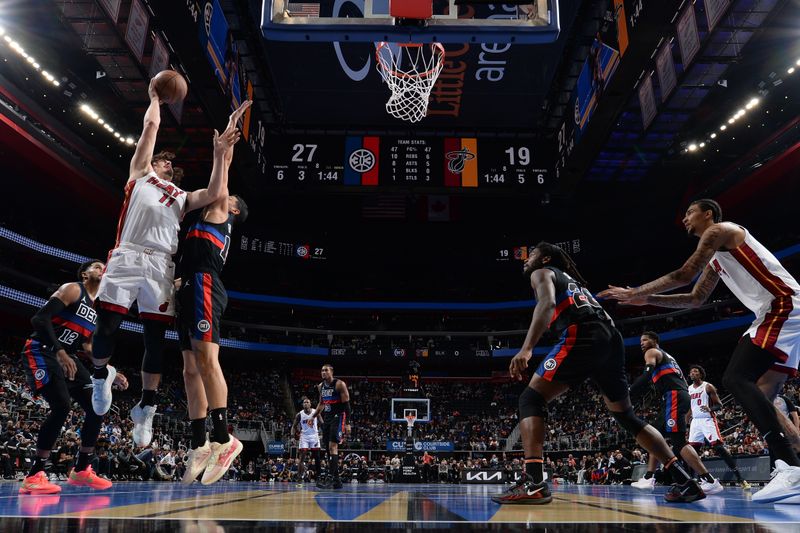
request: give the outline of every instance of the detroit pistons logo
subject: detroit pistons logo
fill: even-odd
[[[211,328],[210,323],[206,320],[202,320],[197,323],[197,328],[201,333],[205,333],[209,331]]]
[[[448,170],[453,173],[459,174],[463,171],[466,162],[475,158],[475,154],[471,153],[467,148],[460,149],[462,150],[448,152],[446,156],[448,160]]]
[[[37,369],[34,374],[34,377],[36,381],[41,381],[44,379],[45,375],[46,374],[44,369]]]
[[[543,366],[545,370],[550,371],[554,370],[556,368],[557,364],[555,360],[556,359],[551,358],[545,361]]]

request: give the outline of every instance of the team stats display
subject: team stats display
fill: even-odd
[[[549,143],[535,144],[528,140],[510,140],[440,137],[433,138],[360,136],[320,137],[274,136],[268,135],[265,139],[263,153],[259,155],[259,167],[269,185],[284,186],[324,186],[365,187],[402,186],[470,188],[484,189],[501,188],[528,188],[545,190],[553,174],[552,170],[556,151]]]

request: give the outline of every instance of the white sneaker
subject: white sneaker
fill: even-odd
[[[153,435],[152,425],[154,416],[156,412],[156,406],[149,406],[141,407],[138,402],[132,409],[130,413],[130,417],[134,424],[133,432],[132,433],[134,444],[140,447],[145,447],[149,445],[152,439]]]
[[[107,364],[108,376],[104,379],[91,378],[93,388],[92,393],[92,403],[93,409],[98,416],[104,416],[109,410],[112,403],[112,385],[116,377],[117,371],[113,366]]]
[[[186,464],[186,470],[182,478],[182,483],[187,484],[191,484],[201,473],[205,471],[212,456],[212,451],[208,439],[203,446],[190,450],[187,455]]]
[[[229,441],[223,444],[212,442],[210,444],[212,456],[209,458],[208,465],[201,480],[202,485],[208,485],[220,480],[228,470],[237,456],[241,453],[243,446],[241,442],[233,435],[229,435]]]
[[[638,481],[631,483],[631,487],[642,490],[653,490],[655,486],[655,478],[654,476],[648,479],[641,477]]]
[[[782,460],[776,460],[774,469],[771,475],[771,481],[762,489],[752,495],[752,501],[758,503],[779,503],[784,504],[789,503],[800,504],[800,467],[796,467],[790,466]]]
[[[701,479],[699,482],[701,488],[707,495],[714,494],[718,493],[723,491],[724,489],[718,479],[714,479],[714,483],[711,483]]]

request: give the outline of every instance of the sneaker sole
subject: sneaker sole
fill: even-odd
[[[706,494],[702,494],[697,496],[690,499],[684,499],[670,500],[665,497],[664,500],[669,503],[690,503],[701,500],[706,498]]]
[[[503,505],[541,505],[550,503],[553,499],[552,496],[542,498],[534,499],[530,499],[510,500],[506,501],[499,498],[495,499],[493,496],[492,500],[494,502]]]
[[[794,493],[790,494],[786,494],[767,498],[768,499],[757,499],[754,497],[750,500],[754,503],[759,503],[788,504],[800,504],[800,493]]]
[[[58,490],[52,489],[41,490],[37,489],[31,489],[19,488],[19,494],[32,495],[45,495],[60,494],[61,490],[59,486]]]
[[[229,470],[230,466],[224,469],[217,475],[207,480],[202,478],[201,483],[204,485],[208,485],[212,484],[216,482],[223,477],[225,473]],[[243,449],[243,444],[237,440],[230,462],[231,466]]]
[[[97,487],[87,483],[85,483],[78,481],[73,481],[68,479],[67,482],[69,485],[79,487],[83,487],[90,488],[94,490],[106,490],[112,487],[114,485],[110,485],[106,487]]]
[[[182,478],[181,483],[187,485],[191,485],[197,478],[199,476],[204,472],[208,465],[207,461],[201,470],[200,468],[193,477],[189,477],[189,471],[187,471]]]

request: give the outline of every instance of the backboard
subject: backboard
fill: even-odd
[[[432,17],[421,24],[406,24],[406,20],[393,18],[390,13],[390,0],[318,0],[314,1],[264,0],[262,12],[262,33],[266,39],[286,41],[370,42],[419,43],[506,43],[537,44],[554,42],[559,36],[559,0],[536,0],[523,4],[512,4],[477,2],[473,4],[456,5],[456,0],[429,0],[433,3]]]
[[[391,421],[397,423],[407,423],[405,416],[407,411],[411,409],[416,409],[416,418],[415,423],[423,423],[430,422],[430,400],[419,398],[392,398],[390,417]]]

